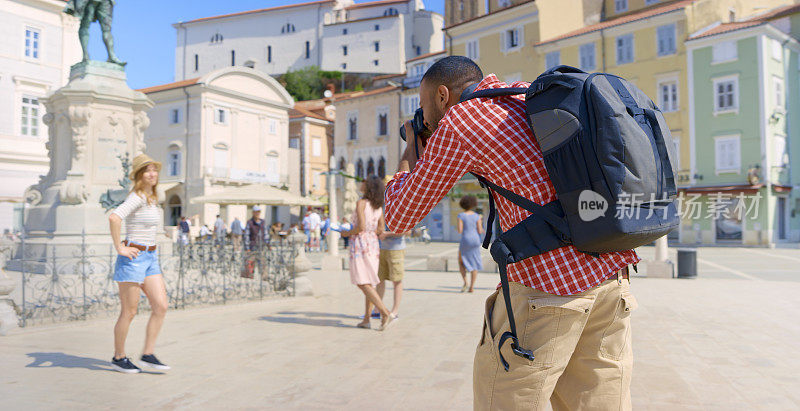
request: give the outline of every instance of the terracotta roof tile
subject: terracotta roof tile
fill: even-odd
[[[330,121],[329,119],[319,114],[302,107],[301,105],[297,104],[293,108],[289,110],[289,118],[297,118],[310,117],[326,121]]]
[[[348,10],[358,9],[362,8],[371,7],[394,4],[405,3],[408,1],[406,0],[380,0],[382,1],[377,1],[362,3],[354,4],[346,8]]]
[[[150,93],[162,91],[194,85],[198,83],[199,77],[191,79],[159,85],[149,87],[136,90],[146,94]]]
[[[729,23],[724,23],[708,30],[695,35],[689,38],[689,40],[693,40],[734,31],[756,26],[763,24],[771,20],[783,17],[792,14],[800,12],[800,4],[795,4],[776,8],[761,14],[742,21]]]
[[[390,79],[392,78],[405,76],[406,74],[404,71],[403,73],[387,74],[373,77],[373,82],[379,80]]]
[[[279,6],[268,8],[239,12],[221,15],[200,18],[184,22],[187,23],[194,23],[223,18],[240,16],[243,15],[282,10],[291,8],[307,6],[334,2],[334,0],[319,0],[317,1],[313,1],[302,3]]]
[[[424,54],[413,58],[406,61],[407,63],[410,62],[419,60],[445,53],[444,49],[443,51]]]
[[[348,96],[344,97],[340,97],[336,99],[337,102],[375,95],[401,89],[397,86],[387,86],[380,88],[376,89],[362,92],[357,92],[353,93]]]
[[[674,2],[625,15],[598,23],[593,25],[587,26],[550,39],[545,40],[536,44],[537,46],[589,33],[648,18],[667,13],[677,10],[682,9],[696,0],[679,0]]]

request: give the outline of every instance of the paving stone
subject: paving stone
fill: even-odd
[[[111,357],[113,316],[76,323],[22,329],[0,339],[0,395],[4,410],[106,408],[113,404],[135,404],[140,408],[267,409],[290,410],[438,409],[471,410],[472,394],[472,362],[481,327],[484,300],[498,284],[497,274],[480,274],[474,294],[460,294],[461,278],[456,272],[407,271],[404,284],[407,289],[400,310],[401,320],[385,333],[354,328],[365,301],[344,271],[309,271],[316,296],[291,298],[170,311],[157,348],[158,356],[174,368],[167,374],[124,375],[110,371],[107,361]],[[712,410],[793,409],[800,407],[800,324],[793,315],[799,309],[800,277],[791,281],[741,279],[732,274],[710,279],[702,264],[696,281],[634,278],[631,287],[641,307],[632,317],[635,360],[632,389],[635,410]],[[759,277],[757,270],[763,263],[746,265],[757,255],[741,249],[700,249],[700,258]],[[432,243],[406,255],[417,255],[406,264],[424,270],[427,254],[452,259],[458,245]],[[137,360],[147,319],[144,314],[134,320],[128,340],[128,355]],[[778,258],[770,268],[787,269],[797,261]],[[763,252],[800,257],[800,250],[757,250]],[[322,256],[312,254],[311,258],[319,268]]]

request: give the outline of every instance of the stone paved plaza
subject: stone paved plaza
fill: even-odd
[[[454,258],[457,244],[435,244],[414,246],[408,251],[406,290],[399,322],[385,333],[354,328],[363,309],[363,298],[344,272],[311,271],[316,296],[170,311],[156,353],[174,369],[166,374],[125,375],[111,371],[107,363],[111,355],[113,317],[61,325],[26,328],[0,338],[0,409],[154,409],[353,409],[470,410],[472,359],[480,331],[483,301],[499,281],[495,274],[480,274],[475,294],[460,294],[460,276],[454,272],[427,272],[422,257],[432,253]],[[780,249],[704,248],[699,249],[699,278],[694,280],[633,278],[632,287],[640,305],[633,317],[635,364],[632,390],[635,409],[673,410],[678,409],[796,409],[800,407],[800,324],[796,314],[800,308],[800,251]],[[138,359],[147,315],[138,316],[129,335],[128,354]],[[652,256],[652,248],[641,249],[641,256]]]

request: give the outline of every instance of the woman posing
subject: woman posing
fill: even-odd
[[[461,236],[459,247],[459,269],[464,283],[461,292],[473,292],[478,270],[482,270],[482,258],[480,253],[481,241],[481,235],[483,234],[482,219],[481,215],[472,211],[477,205],[477,198],[469,195],[462,198],[459,203],[464,212],[458,214],[458,231]],[[471,271],[471,279],[468,287],[466,275],[467,271]]]
[[[112,366],[115,370],[126,373],[137,373],[142,370],[131,362],[125,351],[125,342],[130,325],[136,313],[141,291],[145,292],[151,307],[151,315],[147,325],[145,343],[141,358],[141,364],[159,370],[169,370],[170,368],[158,360],[154,354],[154,343],[164,321],[168,303],[165,286],[158,259],[156,248],[156,232],[162,217],[162,211],[158,204],[156,190],[161,164],[155,161],[144,153],[134,158],[130,176],[134,188],[123,203],[109,215],[111,236],[118,255],[115,267],[114,280],[118,283],[121,306],[121,312],[114,329],[114,356],[112,360]],[[120,241],[121,224],[124,219],[126,224],[126,240]]]
[[[360,328],[370,328],[370,317],[373,304],[377,308],[381,315],[380,331],[384,331],[395,318],[389,311],[383,303],[375,288],[380,281],[378,277],[379,259],[380,250],[378,236],[383,230],[385,224],[382,210],[384,199],[384,184],[381,178],[373,175],[360,184],[363,197],[356,203],[356,209],[351,219],[353,224],[353,229],[341,231],[341,235],[350,239],[350,268],[351,282],[359,287],[365,296],[365,313],[363,321],[356,326]]]

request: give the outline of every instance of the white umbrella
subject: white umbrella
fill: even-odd
[[[267,185],[258,185],[254,184],[227,188],[219,192],[198,197],[193,198],[189,201],[194,204],[203,203],[212,203],[222,205],[255,205],[259,204],[264,205],[287,206],[309,206],[314,207],[324,205],[320,201],[294,194],[282,189]]]

